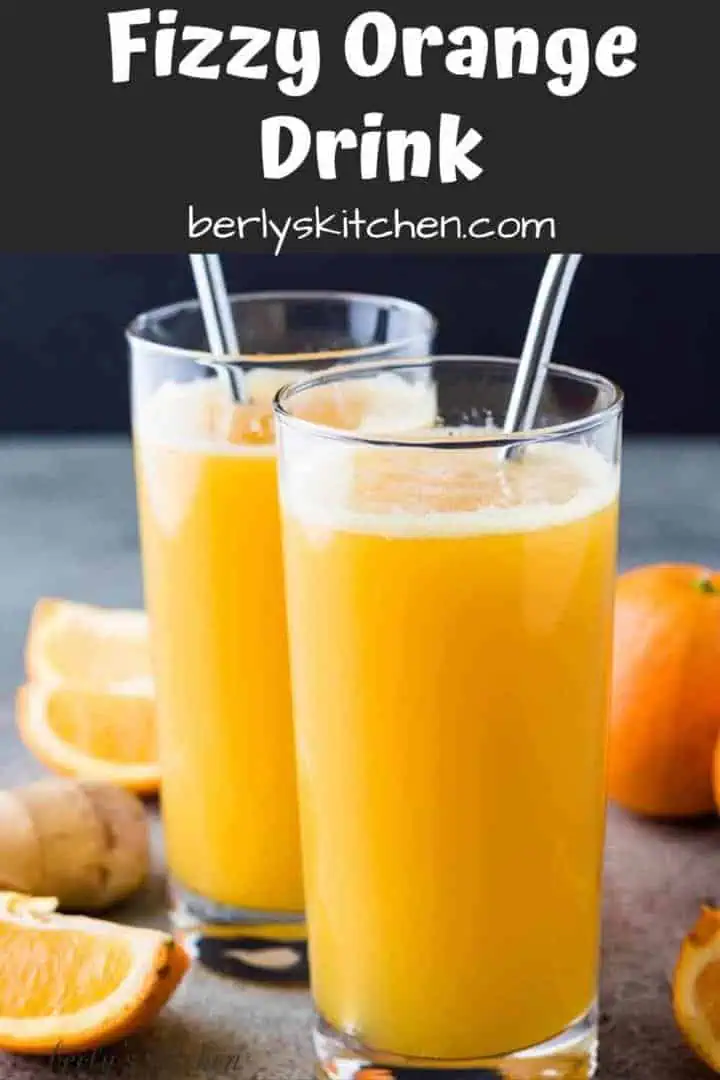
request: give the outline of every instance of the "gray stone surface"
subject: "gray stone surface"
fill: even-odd
[[[11,699],[22,676],[22,651],[29,613],[38,595],[53,595],[109,605],[139,606],[142,599],[131,456],[127,439],[40,439],[0,443],[0,568],[0,784],[15,785],[40,773],[15,737]],[[715,824],[678,828],[648,825],[612,812],[608,837],[602,1080],[700,1080],[709,1073],[685,1050],[671,1020],[668,983],[679,939],[695,914],[699,898],[717,891],[718,831]],[[66,1062],[63,1070],[77,1077],[122,1075],[134,1080],[153,1075],[160,1080],[181,1080],[228,1075],[244,1080],[310,1080],[312,1067],[308,1046],[310,1007],[303,990],[274,990],[230,981],[195,968],[154,1031],[90,1063]],[[625,457],[621,557],[623,567],[663,559],[720,564],[720,441],[644,439],[628,441]],[[159,828],[155,827],[156,869],[148,888],[117,916],[141,924],[163,924],[162,869]],[[35,1079],[57,1073],[58,1063],[0,1056],[0,1078]]]

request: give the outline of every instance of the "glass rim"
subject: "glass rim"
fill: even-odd
[[[423,440],[403,438],[401,434],[386,434],[351,431],[311,421],[293,414],[286,406],[292,398],[316,387],[350,379],[399,369],[426,368],[436,364],[458,363],[493,364],[517,369],[520,358],[486,354],[439,354],[416,359],[389,359],[381,363],[341,365],[285,385],[274,395],[272,406],[276,421],[283,425],[314,436],[346,443],[417,449],[509,448],[515,445],[549,441],[593,431],[621,415],[624,407],[624,394],[616,383],[597,373],[558,363],[548,364],[547,376],[557,375],[609,392],[609,404],[585,417],[556,424],[509,433],[490,434],[449,440]]]
[[[304,362],[321,359],[338,353],[343,356],[358,355],[366,357],[382,356],[397,348],[409,346],[427,334],[436,334],[439,323],[434,313],[418,302],[396,296],[339,290],[260,290],[229,294],[230,307],[260,301],[293,301],[363,303],[380,308],[395,308],[410,314],[421,315],[427,324],[426,329],[376,345],[338,350],[320,350],[304,353],[292,352],[267,354],[238,353],[228,357],[220,356],[209,349],[196,349],[155,341],[142,331],[150,320],[168,320],[184,312],[201,315],[200,301],[196,298],[179,301],[138,313],[126,327],[125,336],[128,343],[150,346],[163,356],[184,357],[206,362],[210,359],[216,364],[237,362],[241,360],[252,360],[267,366],[300,365]]]

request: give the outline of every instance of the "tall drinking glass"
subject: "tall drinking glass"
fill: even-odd
[[[389,298],[341,294],[283,293],[236,296],[231,302],[241,353],[230,365],[206,352],[203,323],[197,303],[184,303],[140,316],[128,330],[132,367],[133,426],[146,601],[149,613],[158,709],[163,814],[167,857],[172,881],[172,917],[204,961],[237,971],[237,961],[260,972],[299,974],[304,963],[304,903],[301,869],[271,397],[285,381],[348,359],[376,362],[387,356],[410,356],[431,350],[435,320],[420,306]],[[232,394],[242,378],[240,405]]]
[[[597,375],[555,366],[548,377],[536,429],[506,439],[500,432],[518,363],[504,359],[448,357],[347,368],[297,382],[276,397],[290,643],[312,988],[318,1016],[314,1047],[327,1076],[350,1077],[362,1067],[467,1069],[482,1077],[588,1077],[595,1068],[599,921],[605,801],[604,766],[617,534],[621,394]],[[397,386],[414,389],[426,406],[410,416]],[[317,422],[318,405],[330,395],[336,408],[333,422]]]

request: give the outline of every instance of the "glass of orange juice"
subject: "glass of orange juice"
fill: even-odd
[[[616,388],[596,375],[556,366],[548,376],[536,429],[506,438],[501,429],[518,363],[506,359],[442,357],[344,368],[298,381],[276,397],[291,665],[317,1059],[326,1076],[347,1078],[368,1067],[399,1075],[422,1068],[471,1070],[476,1077],[588,1077],[595,1068],[599,925],[605,801],[604,770],[616,549],[622,397]],[[408,413],[398,380],[425,397],[424,416]],[[320,403],[331,396],[334,418],[317,422]]]
[[[241,354],[228,365],[205,351],[205,334],[197,303],[183,303],[140,316],[128,330],[131,353],[133,427],[145,593],[149,616],[157,700],[165,844],[171,880],[172,917],[202,960],[223,970],[264,972],[275,977],[301,975],[305,962],[305,931],[275,455],[271,401],[279,386],[301,374],[343,362],[413,355],[430,350],[435,326],[433,316],[416,304],[389,298],[342,294],[244,294],[231,299]],[[231,388],[241,383],[240,403]]]

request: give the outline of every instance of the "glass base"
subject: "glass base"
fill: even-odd
[[[215,903],[174,884],[170,888],[171,897],[170,916],[173,927],[188,949],[192,957],[216,972],[233,977],[265,982],[307,985],[309,977],[305,919],[303,914],[256,911]]]
[[[438,1080],[445,1077],[455,1080],[589,1080],[596,1075],[598,1038],[598,1010],[594,1007],[561,1033],[542,1044],[491,1058],[449,1061],[401,1057],[367,1048],[353,1038],[334,1029],[321,1018],[317,1020],[313,1036],[317,1063],[316,1074],[319,1080]]]

